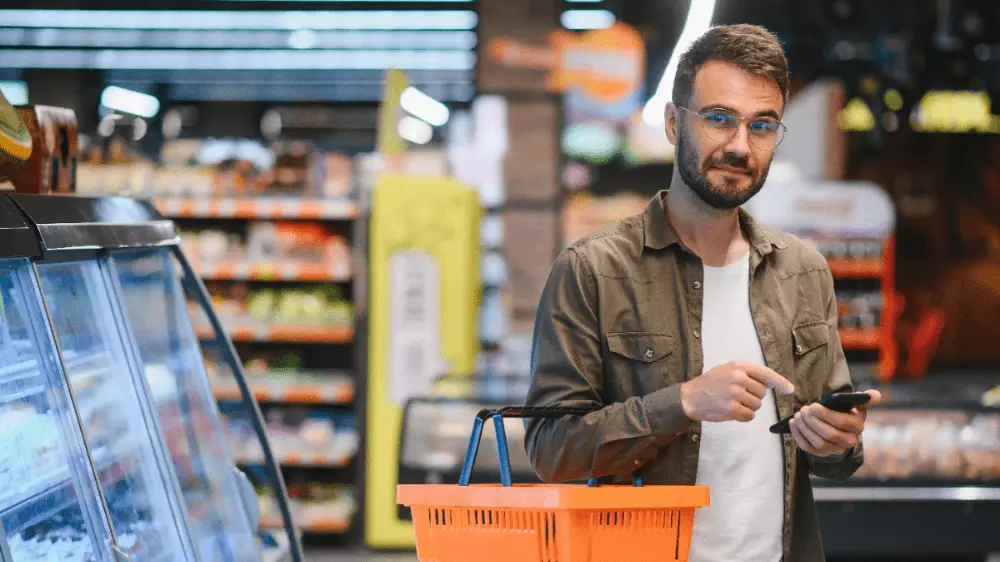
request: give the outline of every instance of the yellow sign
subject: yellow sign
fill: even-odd
[[[405,72],[397,69],[390,69],[386,71],[385,85],[379,115],[379,131],[377,151],[384,156],[398,155],[406,152],[407,144],[405,140],[401,138],[397,131],[401,113],[400,100],[402,93],[409,84],[409,78]]]
[[[606,29],[592,30],[580,34],[564,30],[554,31],[549,36],[549,44],[543,47],[526,45],[509,38],[496,39],[489,47],[489,56],[497,63],[516,67],[549,70],[549,88],[555,91],[563,92],[573,88],[580,88],[596,101],[603,103],[615,103],[625,100],[639,90],[645,79],[645,47],[642,37],[634,28],[619,22]]]
[[[479,307],[479,245],[481,209],[476,191],[454,181],[397,174],[382,174],[374,187],[370,247],[370,329],[366,408],[366,444],[365,541],[374,548],[413,548],[414,540],[411,522],[399,517],[395,496],[399,477],[400,439],[403,408],[408,399],[432,394],[435,379],[444,374],[473,374],[478,347],[477,314]]]

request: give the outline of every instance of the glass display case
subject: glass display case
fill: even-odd
[[[173,224],[159,217],[148,205],[133,200],[0,195],[0,534],[0,561],[262,561],[256,499],[244,476],[234,468],[188,311],[174,252],[178,240]],[[292,560],[302,560],[296,537],[281,537]]]

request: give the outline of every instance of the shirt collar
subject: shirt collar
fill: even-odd
[[[675,244],[684,247],[681,239],[667,217],[665,196],[668,190],[663,190],[656,194],[647,205],[643,213],[645,247],[658,250],[666,248]],[[786,247],[783,243],[773,240],[766,231],[741,207],[738,212],[740,225],[750,244],[761,256],[767,255],[776,247],[780,249]]]

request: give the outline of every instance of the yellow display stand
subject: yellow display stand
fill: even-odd
[[[386,173],[379,178],[374,189],[370,243],[370,329],[368,369],[365,516],[365,539],[370,547],[385,549],[413,548],[415,541],[411,522],[398,517],[396,499],[403,406],[409,398],[434,394],[435,379],[444,374],[471,374],[475,369],[478,344],[477,318],[480,291],[479,264],[479,224],[482,211],[475,191],[454,181]]]

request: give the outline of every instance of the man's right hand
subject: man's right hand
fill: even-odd
[[[682,383],[680,387],[681,402],[685,414],[693,421],[709,422],[738,421],[747,422],[753,419],[768,389],[774,389],[785,394],[791,394],[794,390],[794,385],[775,371],[765,366],[739,361],[732,361],[718,366],[689,381]]]

